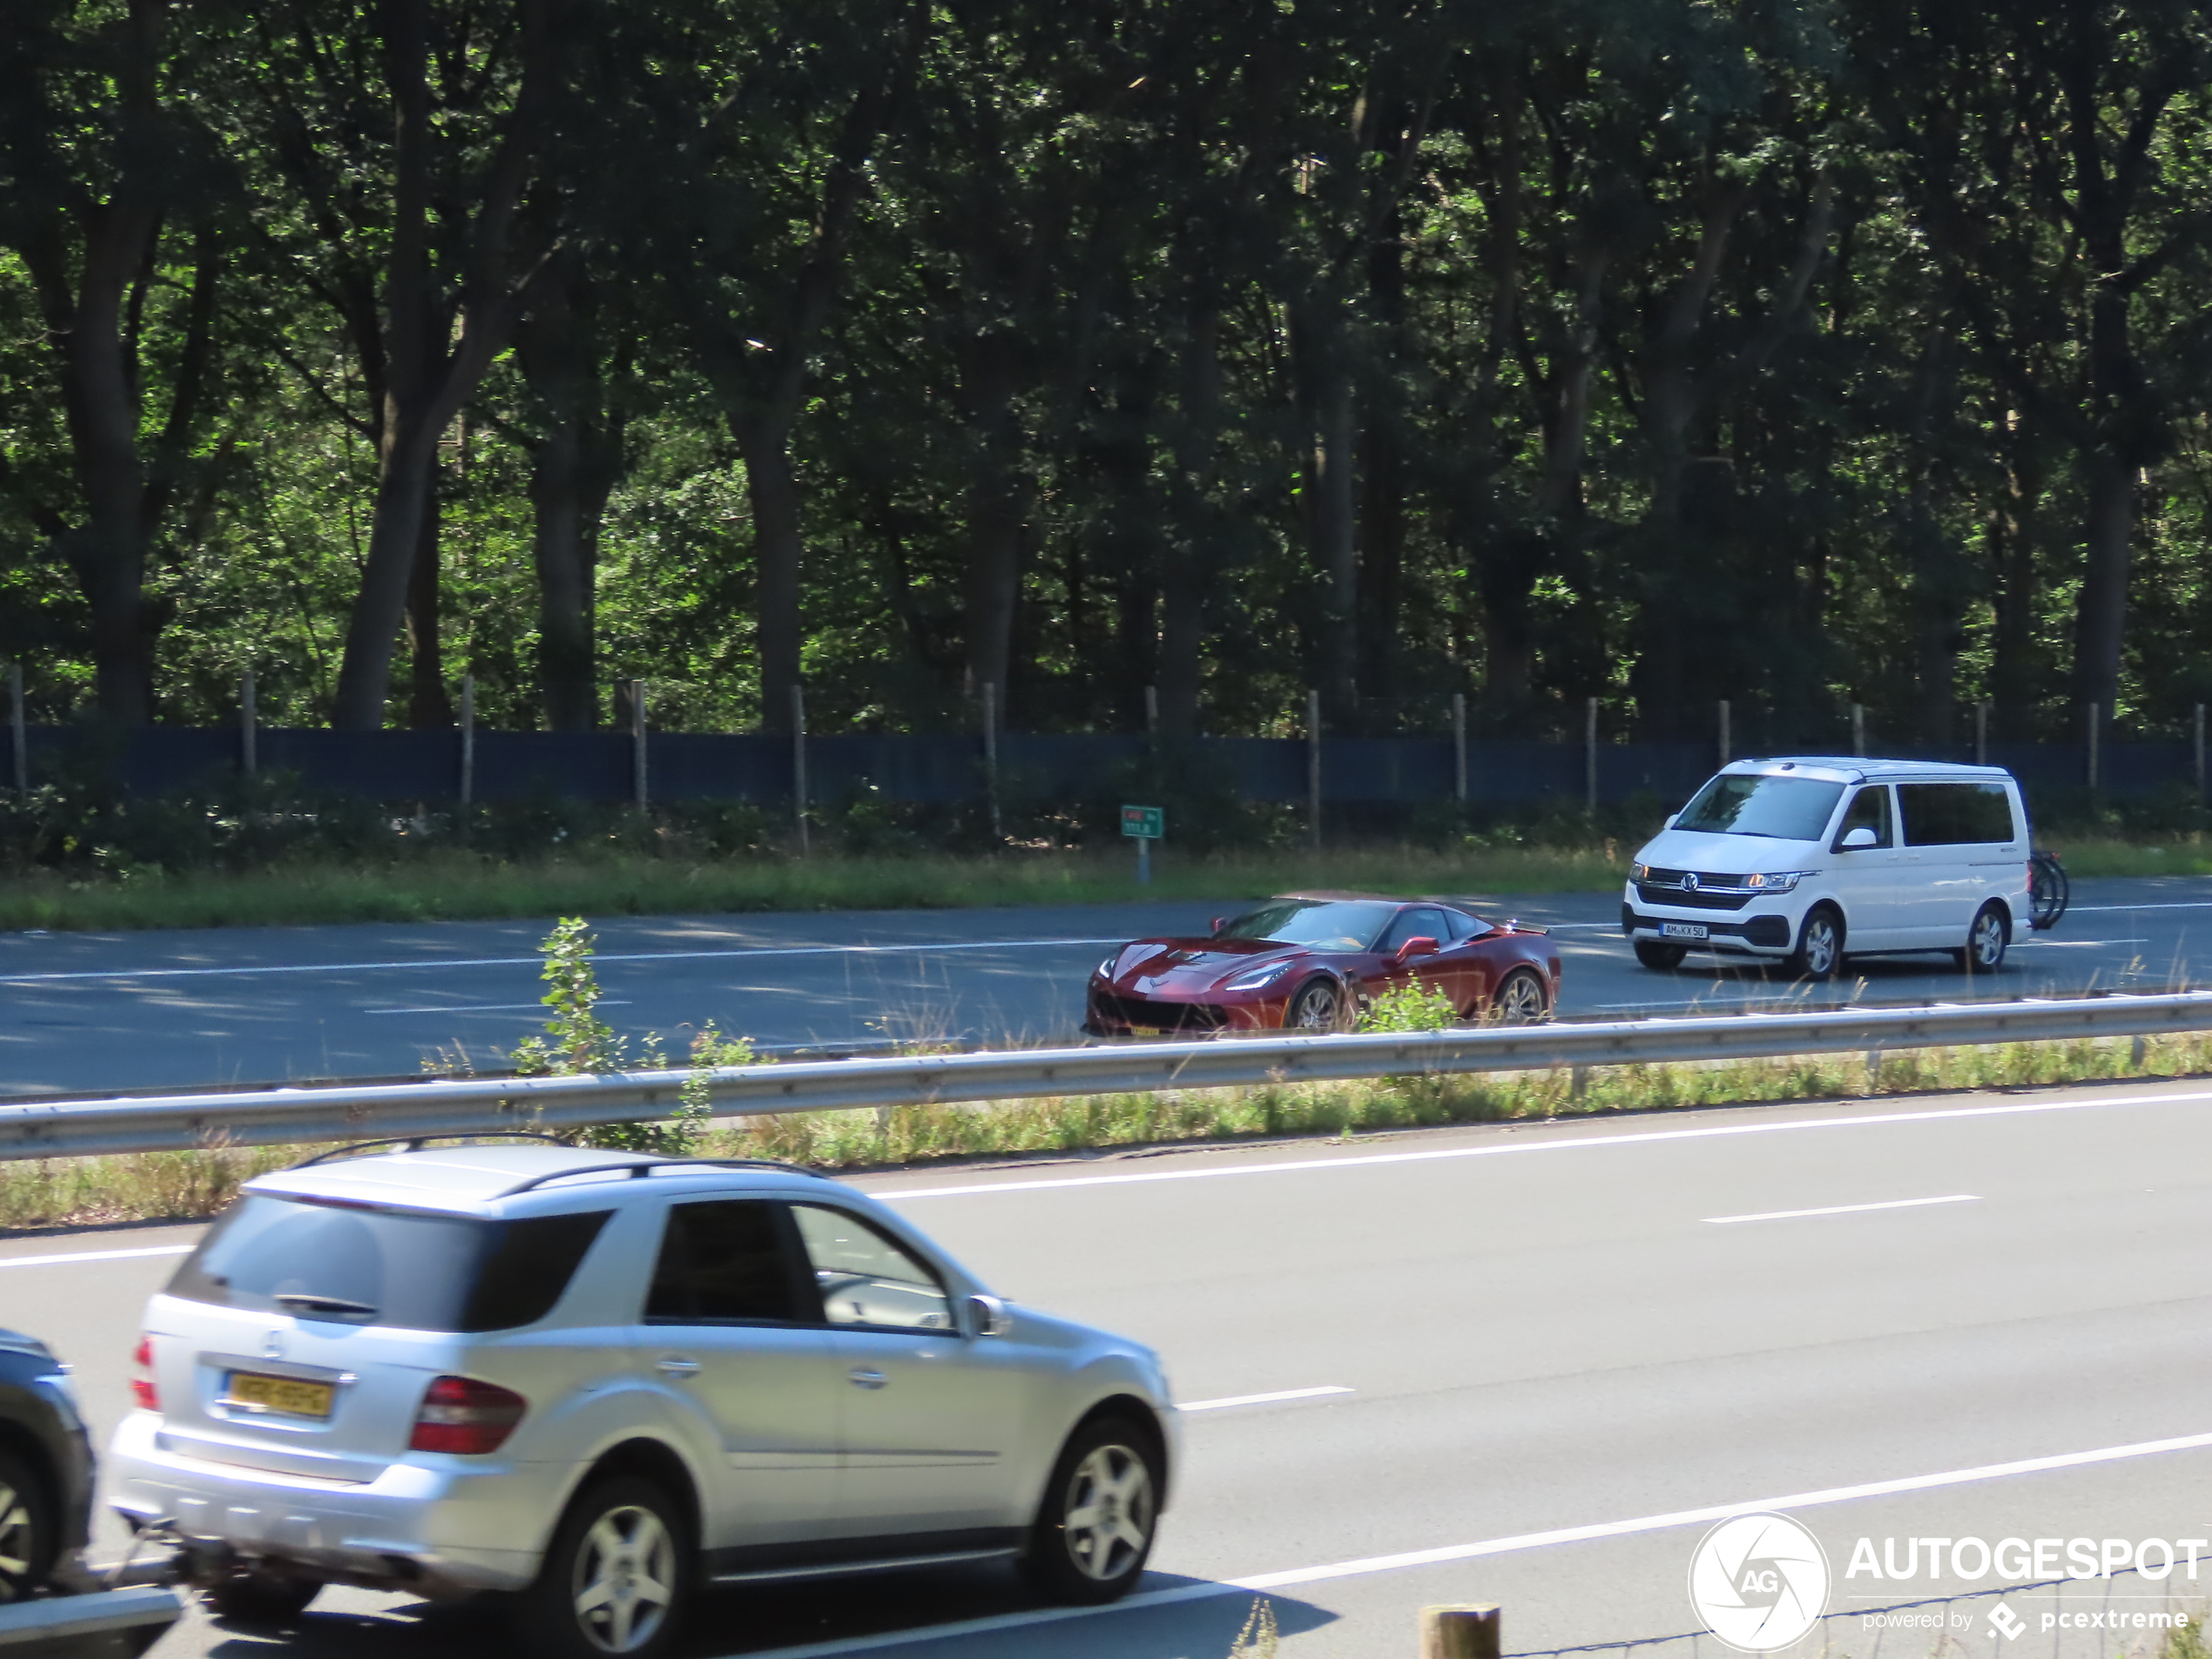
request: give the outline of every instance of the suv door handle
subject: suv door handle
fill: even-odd
[[[671,1355],[663,1357],[656,1361],[656,1369],[666,1375],[677,1378],[687,1378],[697,1374],[701,1369],[699,1362],[695,1359],[680,1356]]]
[[[855,1385],[867,1389],[879,1389],[885,1386],[888,1379],[881,1371],[871,1369],[855,1368],[848,1373],[850,1380]]]

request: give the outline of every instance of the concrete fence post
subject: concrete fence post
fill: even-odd
[[[632,775],[634,805],[640,813],[647,810],[649,803],[647,716],[647,682],[641,678],[630,681],[630,694],[632,745]]]
[[[1724,767],[1732,760],[1731,720],[1731,707],[1730,700],[1725,698],[1718,700],[1718,746],[1720,765]]]
[[[1310,690],[1307,696],[1306,716],[1308,756],[1309,833],[1312,846],[1318,850],[1322,845],[1322,810],[1321,698],[1318,690]]]
[[[1424,1607],[1420,1613],[1420,1659],[1501,1659],[1501,1613],[1497,1604],[1466,1604]]]
[[[473,675],[463,674],[461,685],[460,712],[460,758],[459,804],[465,809],[473,804],[475,752],[475,721]]]
[[[793,812],[800,856],[806,856],[809,851],[809,792],[806,745],[807,729],[803,685],[795,682],[791,688],[793,772]]]
[[[997,688],[995,683],[986,681],[981,685],[982,732],[990,833],[994,843],[1002,840],[1001,812],[1000,800],[997,735]]]
[[[28,794],[31,790],[31,737],[22,724],[22,663],[12,660],[7,668],[7,727],[16,750],[16,794]]]
[[[2100,786],[2100,703],[2092,700],[2087,705],[2087,785],[2093,792]]]
[[[1852,752],[1855,757],[1864,758],[1866,752],[1864,705],[1855,702],[1851,705]]]
[[[242,672],[240,691],[241,698],[240,709],[241,768],[246,776],[254,776],[258,770],[256,692],[254,671],[249,666]]]
[[[1986,702],[1979,702],[1975,706],[1975,763],[1979,765],[1987,765],[1987,732],[1989,705]]]
[[[1454,800],[1464,806],[1468,797],[1468,769],[1466,698],[1464,692],[1454,692],[1452,700],[1452,721],[1454,761]]]
[[[1584,759],[1586,811],[1595,819],[1598,799],[1598,726],[1600,699],[1593,695],[1586,700],[1584,741]]]

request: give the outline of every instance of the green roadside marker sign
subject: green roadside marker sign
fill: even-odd
[[[1122,833],[1126,837],[1150,840],[1163,839],[1164,814],[1163,807],[1124,805],[1121,808]]]

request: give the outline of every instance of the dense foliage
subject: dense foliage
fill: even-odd
[[[1008,723],[1047,731],[1138,727],[1231,733],[1298,730],[1311,686],[1336,732],[1438,731],[1463,692],[1480,731],[1577,733],[1590,696],[1612,732],[1706,732],[1715,698],[1732,699],[1739,745],[1840,740],[1851,702],[1891,741],[1952,741],[1978,701],[2001,737],[2078,735],[2086,704],[2137,732],[2176,732],[2211,694],[2212,24],[2188,0],[9,0],[0,24],[0,654],[26,664],[34,718],[226,719],[250,666],[266,721],[445,724],[464,673],[489,722],[573,729],[617,718],[616,682],[646,678],[661,725],[781,728],[802,683],[813,728],[972,725],[987,687]]]

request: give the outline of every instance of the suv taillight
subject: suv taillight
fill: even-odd
[[[481,1380],[456,1376],[442,1376],[429,1385],[415,1420],[409,1444],[412,1450],[481,1455],[496,1451],[510,1434],[528,1407],[525,1399],[512,1391]]]
[[[136,1372],[130,1383],[135,1404],[141,1408],[158,1412],[160,1407],[158,1388],[153,1375],[153,1362],[150,1338],[143,1335],[133,1353],[132,1359]]]

